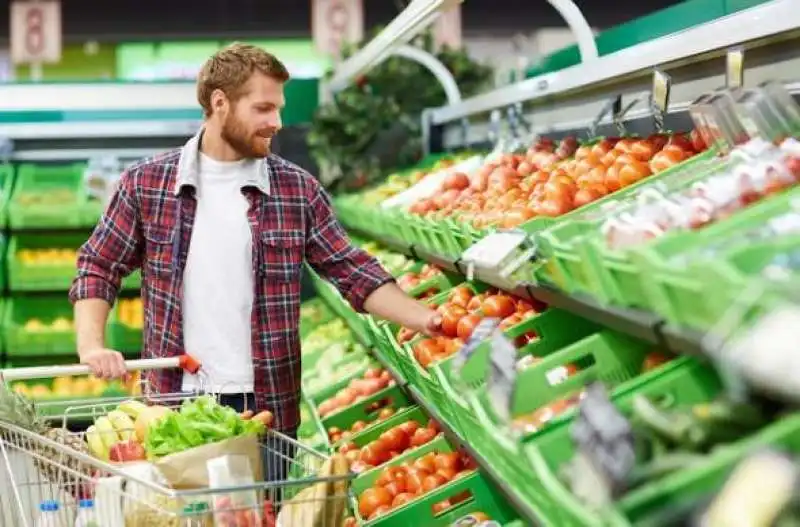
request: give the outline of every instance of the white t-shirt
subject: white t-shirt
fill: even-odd
[[[254,294],[254,283],[252,263],[252,234],[247,216],[248,200],[242,192],[242,184],[254,170],[258,170],[257,161],[220,162],[200,153],[199,179],[196,191],[197,207],[184,276],[183,307],[183,327],[186,352],[201,361],[211,385],[199,386],[200,382],[195,376],[185,374],[182,390],[190,391],[200,388],[222,393],[245,393],[253,391],[254,383],[251,340],[251,316]]]

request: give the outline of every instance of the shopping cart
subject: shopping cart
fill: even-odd
[[[337,527],[343,524],[351,475],[333,475],[331,459],[276,431],[269,430],[260,442],[262,453],[285,462],[289,476],[284,481],[266,481],[216,488],[173,489],[160,477],[149,462],[116,464],[93,457],[86,447],[86,431],[74,432],[67,428],[76,419],[94,419],[117,407],[120,402],[135,399],[149,405],[155,404],[175,408],[207,393],[155,394],[145,383],[138,397],[84,399],[69,407],[49,426],[22,427],[9,421],[0,421],[0,527],[30,527],[46,512],[51,521],[46,527],[73,527],[76,517],[89,511],[96,527],[301,527],[306,526]],[[12,381],[90,374],[88,368],[80,365],[0,370],[0,389],[9,389]],[[195,373],[200,366],[188,357],[126,361],[129,372],[182,367]],[[36,414],[41,407],[31,403],[20,411]],[[9,395],[6,402],[18,399]]]

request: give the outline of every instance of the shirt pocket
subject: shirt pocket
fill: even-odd
[[[164,226],[151,225],[145,227],[143,234],[145,239],[146,267],[146,271],[150,274],[156,276],[167,276],[171,274],[173,269],[174,245],[176,234],[175,230]]]
[[[286,284],[299,283],[302,263],[304,258],[305,236],[303,232],[298,230],[280,230],[274,231],[262,232],[260,248],[260,275],[270,284]]]

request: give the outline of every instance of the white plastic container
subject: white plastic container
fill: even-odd
[[[93,500],[89,499],[84,499],[79,502],[78,514],[77,514],[74,527],[101,527],[97,519]]]
[[[64,511],[60,511],[60,507],[58,502],[54,500],[46,500],[41,503],[39,507],[39,514],[34,524],[34,527],[71,527],[65,522]]]

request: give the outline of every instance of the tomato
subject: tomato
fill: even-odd
[[[656,133],[651,135],[646,139],[652,143],[656,151],[660,151],[666,145],[669,138],[666,134],[660,133]]]
[[[424,492],[428,492],[437,488],[447,483],[447,481],[441,475],[437,474],[432,474],[424,477],[422,484],[422,488]]]
[[[483,303],[481,307],[481,310],[485,316],[495,318],[505,318],[515,313],[516,306],[513,298],[507,295],[494,295],[487,298]]]
[[[387,408],[382,408],[379,412],[377,418],[379,420],[385,420],[393,416],[396,412],[393,408],[389,407],[385,407]]]
[[[690,140],[692,148],[695,152],[702,152],[706,150],[707,146],[704,139],[702,135],[698,129],[693,129],[690,134]]]
[[[653,144],[646,140],[641,140],[633,143],[632,147],[630,151],[634,158],[640,161],[647,162],[654,156],[657,151]]]
[[[540,215],[550,217],[555,217],[563,215],[572,210],[572,206],[571,201],[567,201],[564,195],[565,200],[546,199],[542,201],[539,207],[538,212]]]
[[[353,517],[346,517],[344,521],[342,527],[358,527],[357,520]]]
[[[529,208],[522,206],[515,206],[505,213],[503,223],[503,227],[507,229],[511,229],[523,224],[534,217],[535,215],[534,211]]]
[[[346,454],[351,451],[354,451],[358,449],[358,447],[355,443],[351,442],[344,442],[339,448],[339,452],[342,454]]]
[[[398,343],[402,344],[411,340],[415,337],[417,333],[410,329],[406,328],[402,328],[398,331],[397,338]]]
[[[450,304],[466,308],[467,305],[474,295],[473,291],[469,287],[465,286],[457,286],[452,290],[448,296],[448,300]]]
[[[616,161],[621,152],[616,150],[612,150],[607,153],[601,158],[601,164],[607,167],[613,165]]]
[[[462,190],[468,188],[470,185],[470,181],[468,175],[462,172],[455,172],[449,174],[445,179],[443,184],[443,188],[449,190]]]
[[[675,149],[669,150],[665,149],[658,153],[657,153],[649,163],[649,167],[653,173],[657,173],[667,169],[681,162],[684,158],[682,151],[674,150]]]
[[[377,466],[384,462],[388,457],[387,453],[377,441],[373,441],[362,448],[359,455],[359,460],[363,463],[370,466]]]
[[[595,190],[591,188],[585,188],[578,191],[575,196],[573,204],[574,204],[575,209],[592,202],[603,197],[603,195]]]
[[[422,426],[418,422],[413,420],[409,420],[397,426],[401,429],[409,436],[409,438],[413,436],[417,429],[418,429]]]
[[[528,176],[534,172],[536,168],[534,164],[526,160],[521,162],[517,168],[517,172],[520,176],[524,177]]]
[[[400,476],[395,478],[386,484],[384,488],[389,492],[393,499],[398,495],[407,492],[407,481],[405,476]]]
[[[411,438],[410,443],[412,447],[417,447],[428,443],[433,440],[437,436],[437,432],[428,428],[418,428],[415,432]]]
[[[576,160],[582,160],[586,158],[592,154],[592,147],[587,145],[583,145],[578,147],[574,155]]]
[[[435,420],[431,418],[427,424],[427,428],[434,431],[435,433],[439,433],[441,430],[439,424]]]
[[[627,164],[620,169],[619,174],[620,182],[623,187],[631,185],[648,176],[652,173],[649,166],[645,163],[640,161],[634,161],[631,163]]]
[[[481,308],[481,306],[487,295],[485,294],[478,294],[471,298],[467,305],[467,310],[471,313]]]
[[[642,371],[649,371],[658,367],[672,360],[672,357],[669,356],[657,351],[648,354],[644,359],[642,367]]]
[[[694,150],[692,140],[682,133],[676,133],[670,137],[664,149],[673,146],[677,148],[686,152]]]
[[[415,495],[409,492],[405,492],[396,495],[393,500],[391,505],[392,509],[398,508],[411,501],[415,499]]]
[[[393,451],[402,451],[408,448],[410,439],[407,435],[404,430],[394,427],[382,433],[379,438],[383,443],[386,450]]]
[[[459,320],[457,327],[457,337],[466,341],[468,340],[475,328],[479,323],[481,321],[482,317],[476,314],[470,314],[463,317]]]
[[[423,484],[424,480],[428,473],[419,470],[415,468],[409,468],[407,472],[406,483],[407,481],[407,491],[415,495],[419,494],[423,489]]]
[[[618,141],[614,146],[614,150],[624,153],[629,153],[633,151],[633,148],[636,142],[635,140],[628,138],[623,138]]]
[[[372,487],[365,490],[359,497],[358,503],[359,507],[359,514],[363,517],[371,517],[375,511],[382,507],[387,507],[391,505],[393,498],[387,490],[381,487]]]
[[[426,455],[419,458],[414,461],[413,466],[420,471],[430,474],[434,473],[436,471],[435,462],[435,456]]]
[[[603,139],[595,144],[592,148],[591,152],[596,158],[600,159],[613,149],[613,143],[607,139]]]
[[[507,191],[518,186],[521,181],[521,178],[513,168],[507,167],[498,167],[491,172],[488,181],[488,189],[503,192]]]
[[[440,312],[442,316],[442,332],[446,337],[457,337],[457,327],[459,320],[468,314],[466,308],[459,305],[452,305],[444,307]]]
[[[434,461],[434,466],[438,469],[447,469],[458,470],[460,467],[460,455],[456,452],[451,452],[449,453],[442,453],[435,456]]]
[[[442,514],[453,506],[449,500],[444,500],[434,504],[431,509],[435,515]]]

